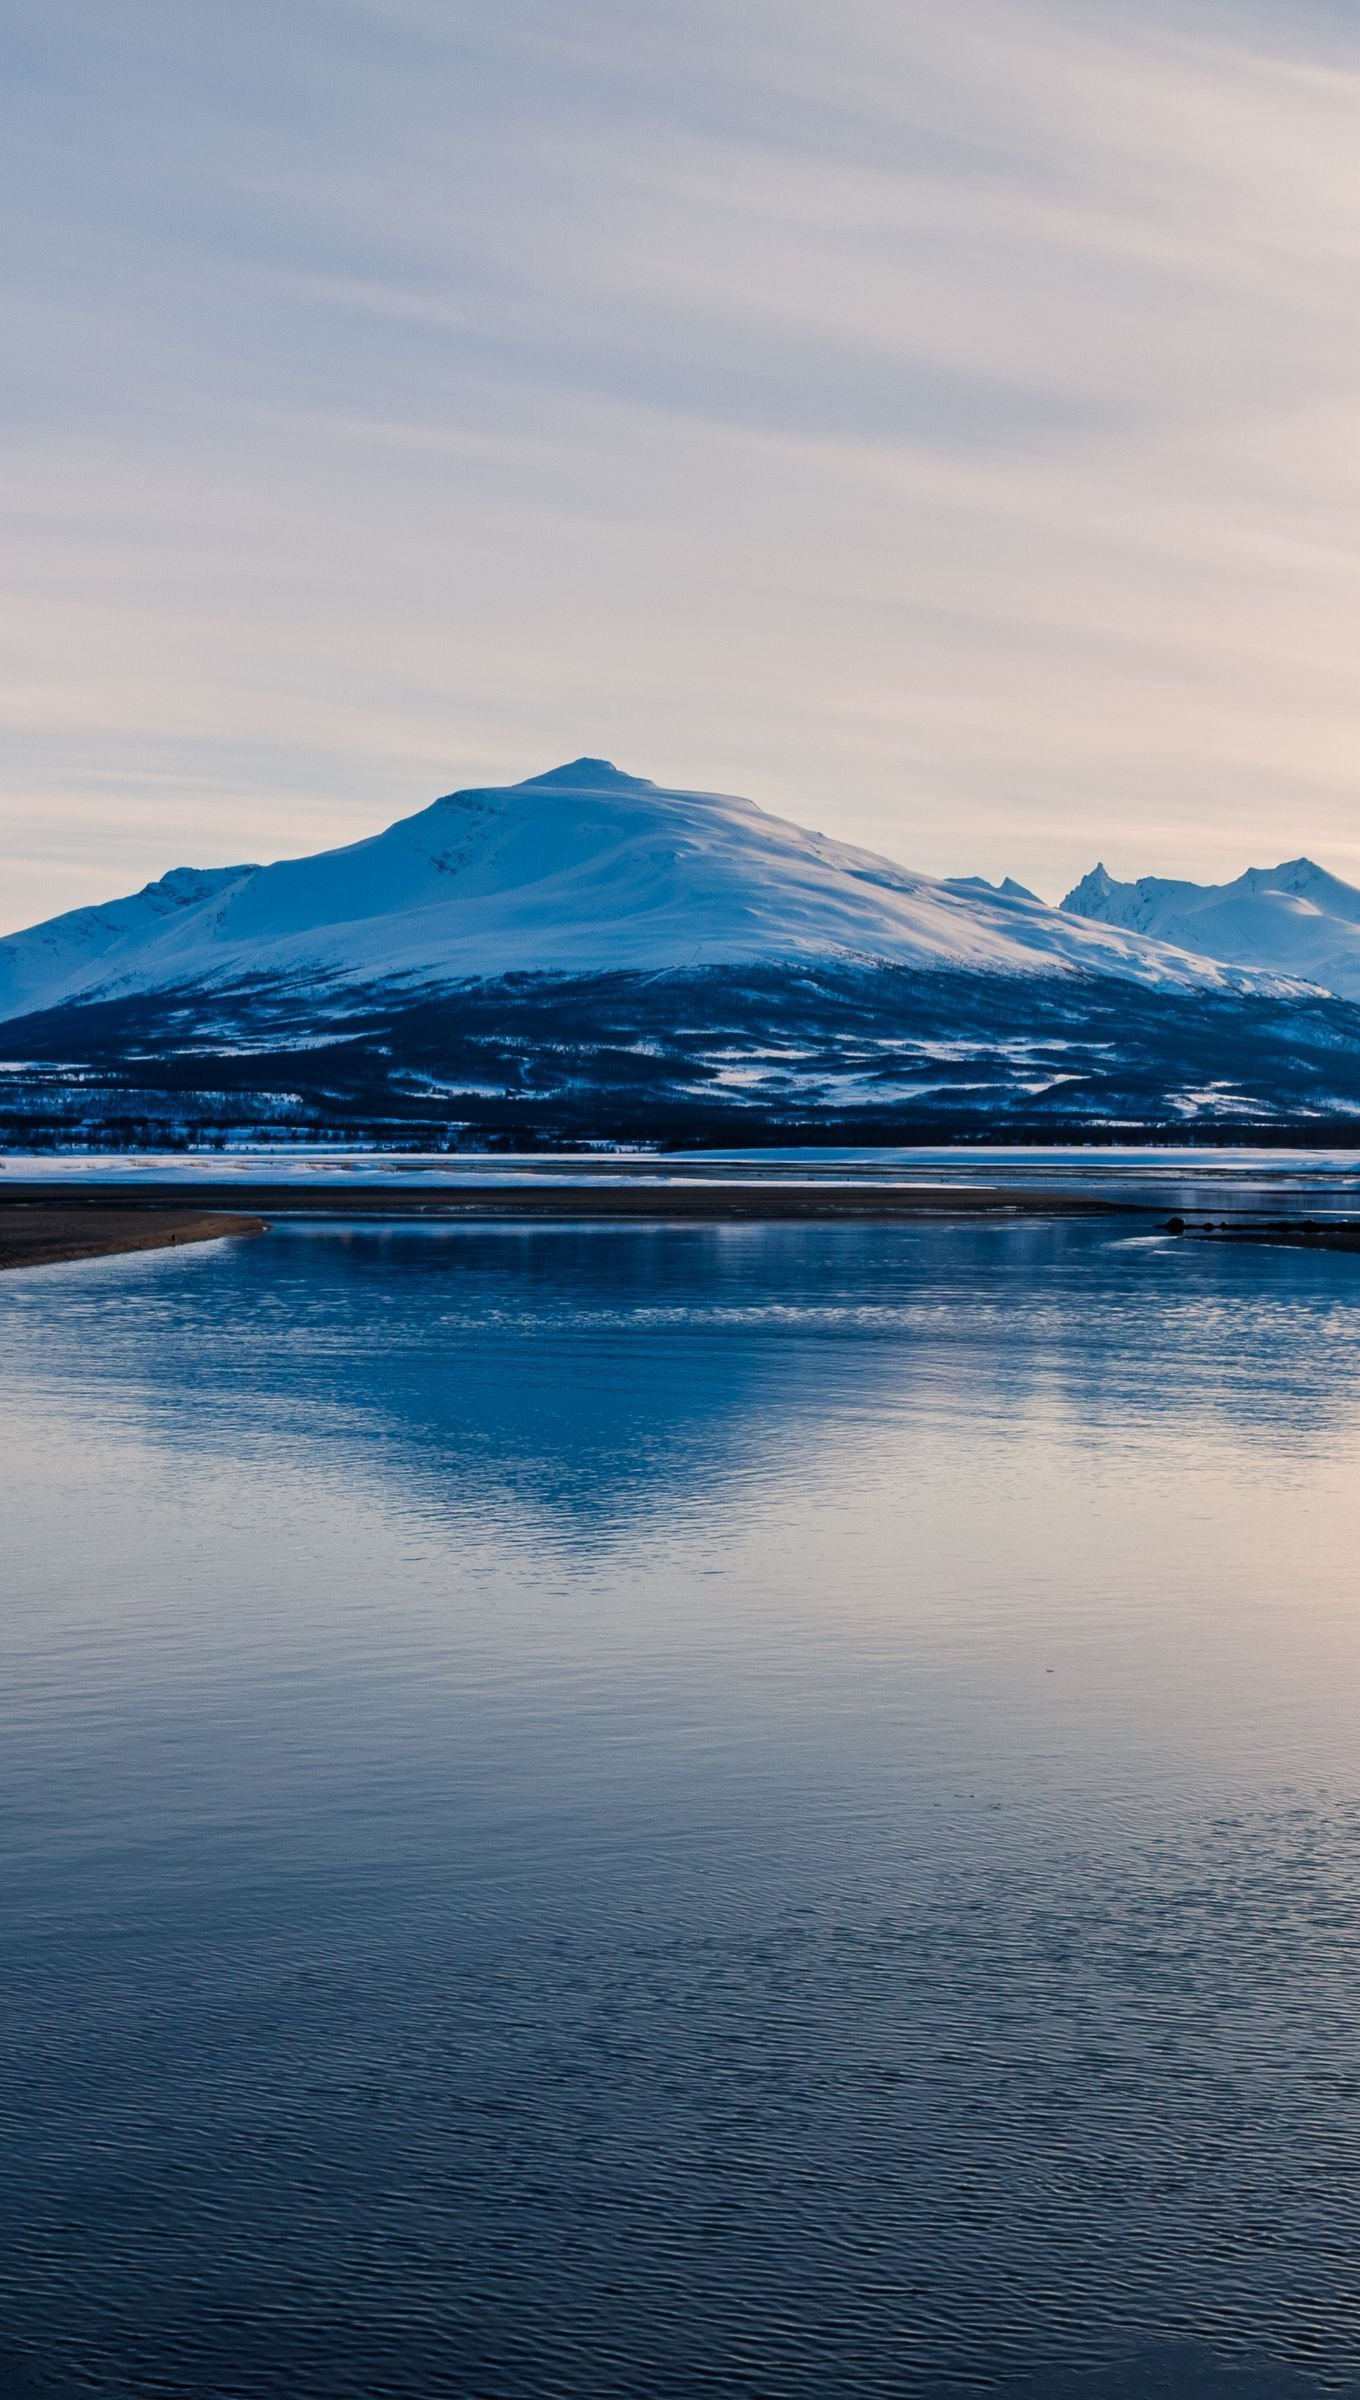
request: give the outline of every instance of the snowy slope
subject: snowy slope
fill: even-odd
[[[242,878],[260,872],[253,865],[215,870],[176,869],[134,895],[102,905],[82,908],[0,940],[0,1019],[47,1006],[118,971],[122,962],[139,957],[146,945],[185,912],[196,913]]]
[[[1076,917],[1139,933],[1241,967],[1307,980],[1348,999],[1360,999],[1360,891],[1303,857],[1269,869],[1251,869],[1230,883],[1212,886],[1147,876],[1133,883],[1117,883],[1100,864],[1062,901],[1062,909]]]
[[[249,985],[298,994],[431,991],[515,972],[589,974],[822,958],[1019,973],[1110,973],[1155,990],[1222,992],[1279,989],[1264,980],[1042,903],[1019,888],[935,880],[773,817],[742,798],[665,789],[588,758],[517,786],[457,792],[365,841],[306,859],[195,876],[183,869],[131,900],[64,918],[0,942],[0,1017],[72,1001],[172,991],[221,992]]]

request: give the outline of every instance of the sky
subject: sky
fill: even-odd
[[[170,867],[290,855],[361,836],[456,786],[519,779],[587,751],[669,784],[740,791],[790,817],[936,873],[1011,873],[1054,898],[1090,866],[1218,878],[1304,852],[1360,877],[1360,11],[1300,0],[504,0],[8,0],[0,20],[0,927],[129,890]]]

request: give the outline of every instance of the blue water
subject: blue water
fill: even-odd
[[[1360,2388],[1360,1607],[1357,1595],[1360,1260],[1014,1222],[992,1225],[280,1228],[263,1240],[0,1278],[3,1614],[0,1903],[0,2394],[174,2400],[882,2395],[1295,2393]]]

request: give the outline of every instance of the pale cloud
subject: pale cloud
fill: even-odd
[[[1360,31],[1328,9],[980,0],[947,12],[912,0],[670,0],[648,10],[610,0],[271,0],[211,13],[163,0],[16,0],[0,37],[9,120],[0,154],[10,373],[1,399],[4,923],[126,887],[172,863],[275,854],[354,836],[460,781],[522,774],[586,748],[667,779],[726,786],[931,869],[1009,871],[1053,891],[1102,853],[1115,871],[1227,872],[1306,848],[1360,876],[1354,659],[1360,638]]]

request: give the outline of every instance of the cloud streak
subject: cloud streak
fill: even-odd
[[[298,850],[356,834],[456,781],[524,773],[585,748],[669,780],[735,786],[832,831],[944,871],[1005,869],[1052,890],[1104,851],[1113,869],[1225,872],[1305,847],[1360,873],[1353,659],[1360,634],[1360,145],[1360,35],[1328,9],[974,0],[966,12],[867,0],[633,7],[592,0],[476,6],[245,0],[214,17],[160,0],[16,0],[0,39],[10,118],[0,162],[12,372],[0,408],[7,761],[0,798],[7,924],[130,884],[173,863]]]

